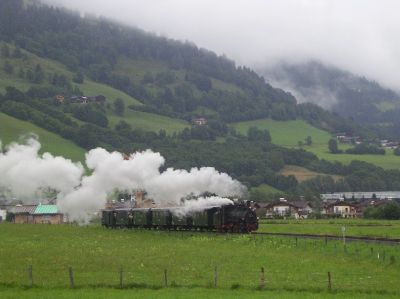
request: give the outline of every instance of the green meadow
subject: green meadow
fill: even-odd
[[[49,152],[55,155],[60,155],[75,161],[84,161],[85,150],[70,141],[63,138],[58,135],[36,126],[31,123],[14,118],[3,113],[0,113],[0,139],[3,146],[4,146],[12,142],[19,141],[20,137],[27,136],[32,133],[39,136],[39,140],[42,146],[41,152]]]
[[[340,154],[331,154],[328,149],[328,140],[333,137],[326,131],[314,127],[302,120],[284,121],[277,121],[270,119],[262,119],[258,120],[242,122],[230,124],[242,134],[246,135],[249,128],[253,126],[263,129],[268,129],[271,135],[272,141],[275,144],[287,147],[299,147],[298,142],[301,141],[304,143],[307,136],[312,136],[312,146],[303,145],[302,148],[315,154],[321,159],[324,159],[330,161],[338,161],[342,163],[347,164],[354,160],[359,160],[374,164],[386,169],[400,169],[400,157],[394,155],[392,150],[387,150],[385,155],[362,155]],[[348,146],[339,145],[339,148],[344,149],[348,148]]]
[[[162,128],[169,134],[182,131],[185,128],[190,126],[188,123],[182,120],[174,119],[169,117],[128,109],[126,110],[123,117],[114,114],[108,116],[109,120],[109,126],[114,127],[119,121],[124,121],[128,123],[135,129],[141,129],[147,131],[153,131],[158,133]]]
[[[273,143],[283,146],[292,147],[298,147],[298,141],[304,141],[308,136],[312,136],[312,147],[319,148],[323,146],[327,147],[327,143],[331,137],[329,133],[314,127],[302,120],[284,121],[277,121],[270,119],[259,119],[259,120],[240,122],[231,125],[239,131],[242,134],[246,135],[249,128],[253,126],[262,129],[266,129],[270,132]]]
[[[350,242],[345,249],[340,241],[331,241],[326,244],[320,240],[285,238],[250,235],[219,235],[215,234],[133,230],[108,230],[96,225],[82,227],[70,225],[24,225],[0,224],[0,236],[2,243],[0,250],[0,298],[81,298],[107,298],[111,297],[126,298],[153,298],[157,296],[164,298],[201,298],[206,296],[212,298],[329,298],[335,296],[339,298],[395,298],[400,295],[398,280],[400,273],[400,253],[397,247],[372,243]],[[75,289],[71,289],[69,268],[71,266]],[[331,272],[331,290],[328,289],[328,272]],[[29,276],[28,267],[32,265],[32,282]],[[262,281],[261,266],[265,268],[265,277]],[[122,290],[119,282],[122,268]]]
[[[342,227],[345,227],[345,233],[349,236],[376,237],[396,239],[400,239],[400,221],[357,219],[308,219],[296,220],[292,219],[286,220],[269,220],[263,219],[260,223],[259,231],[274,233],[284,233],[307,234],[330,235],[342,236]]]

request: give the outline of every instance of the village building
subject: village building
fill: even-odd
[[[357,205],[343,201],[337,201],[337,202],[324,205],[323,209],[322,210],[322,214],[328,217],[354,218],[357,217],[359,214]]]
[[[64,215],[58,211],[57,205],[40,205],[18,205],[9,209],[10,217],[10,221],[17,224],[60,224],[64,223]]]
[[[58,211],[58,207],[55,205],[38,205],[33,212],[33,223],[36,224],[60,224],[64,223],[64,215]]]
[[[311,205],[304,201],[288,201],[284,199],[280,199],[279,201],[269,204],[265,206],[265,217],[269,218],[280,217],[293,217],[297,219],[303,219],[308,218],[309,214],[313,211]]]
[[[390,149],[394,149],[396,148],[400,145],[398,141],[384,140],[380,140],[380,143],[382,147]]]
[[[37,205],[16,205],[16,206],[9,209],[10,217],[11,222],[18,224],[33,223],[33,216],[32,214]]]
[[[345,134],[341,133],[336,135],[336,139],[339,140],[337,141],[343,144],[361,144],[361,140],[360,137],[356,136],[348,136]]]

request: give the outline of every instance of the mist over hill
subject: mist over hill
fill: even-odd
[[[336,67],[327,65],[316,61],[310,61],[306,63],[297,64],[283,63],[278,64],[273,67],[267,67],[259,70],[260,74],[264,75],[267,81],[274,85],[289,91],[296,97],[299,102],[311,102],[334,112],[343,117],[350,118],[359,123],[366,124],[386,122],[384,123],[396,123],[400,113],[400,95],[391,89],[384,87],[377,82]]]

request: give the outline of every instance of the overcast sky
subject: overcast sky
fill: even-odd
[[[337,66],[378,81],[387,86],[400,90],[399,72],[400,68],[400,1],[392,0],[45,0],[54,4],[62,3],[70,8],[105,16],[136,26],[149,31],[176,39],[193,41],[200,46],[228,56],[238,63],[258,68],[264,64],[272,64],[282,60],[298,62],[314,59]]]

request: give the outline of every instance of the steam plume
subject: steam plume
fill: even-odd
[[[207,191],[220,196],[241,196],[245,188],[240,183],[229,176],[210,167],[194,168],[189,171],[170,168],[160,173],[160,168],[166,160],[159,154],[149,150],[132,154],[126,161],[121,153],[115,152],[109,152],[101,148],[93,149],[86,154],[86,165],[92,174],[83,177],[83,166],[60,157],[54,157],[47,153],[39,155],[40,143],[35,140],[30,140],[24,145],[16,144],[10,145],[4,154],[0,154],[0,171],[3,175],[0,185],[9,189],[16,196],[34,196],[39,189],[45,187],[54,189],[58,191],[57,201],[61,212],[68,214],[71,220],[88,221],[90,215],[103,208],[110,193],[117,190],[130,192],[139,189],[144,189],[155,202],[163,206],[175,206],[182,205],[181,199],[190,195],[199,196]],[[232,201],[219,197],[211,197],[183,203],[185,209],[197,209],[211,205],[221,205]]]
[[[80,180],[83,173],[83,166],[79,163],[74,163],[70,160],[60,157],[55,157],[48,153],[39,154],[40,144],[37,140],[30,138],[26,144],[21,144],[13,143],[6,149],[5,153],[0,152],[0,188],[10,192],[21,199],[31,199],[37,196],[40,191],[47,188],[52,188],[63,194],[69,193],[80,184]]]

